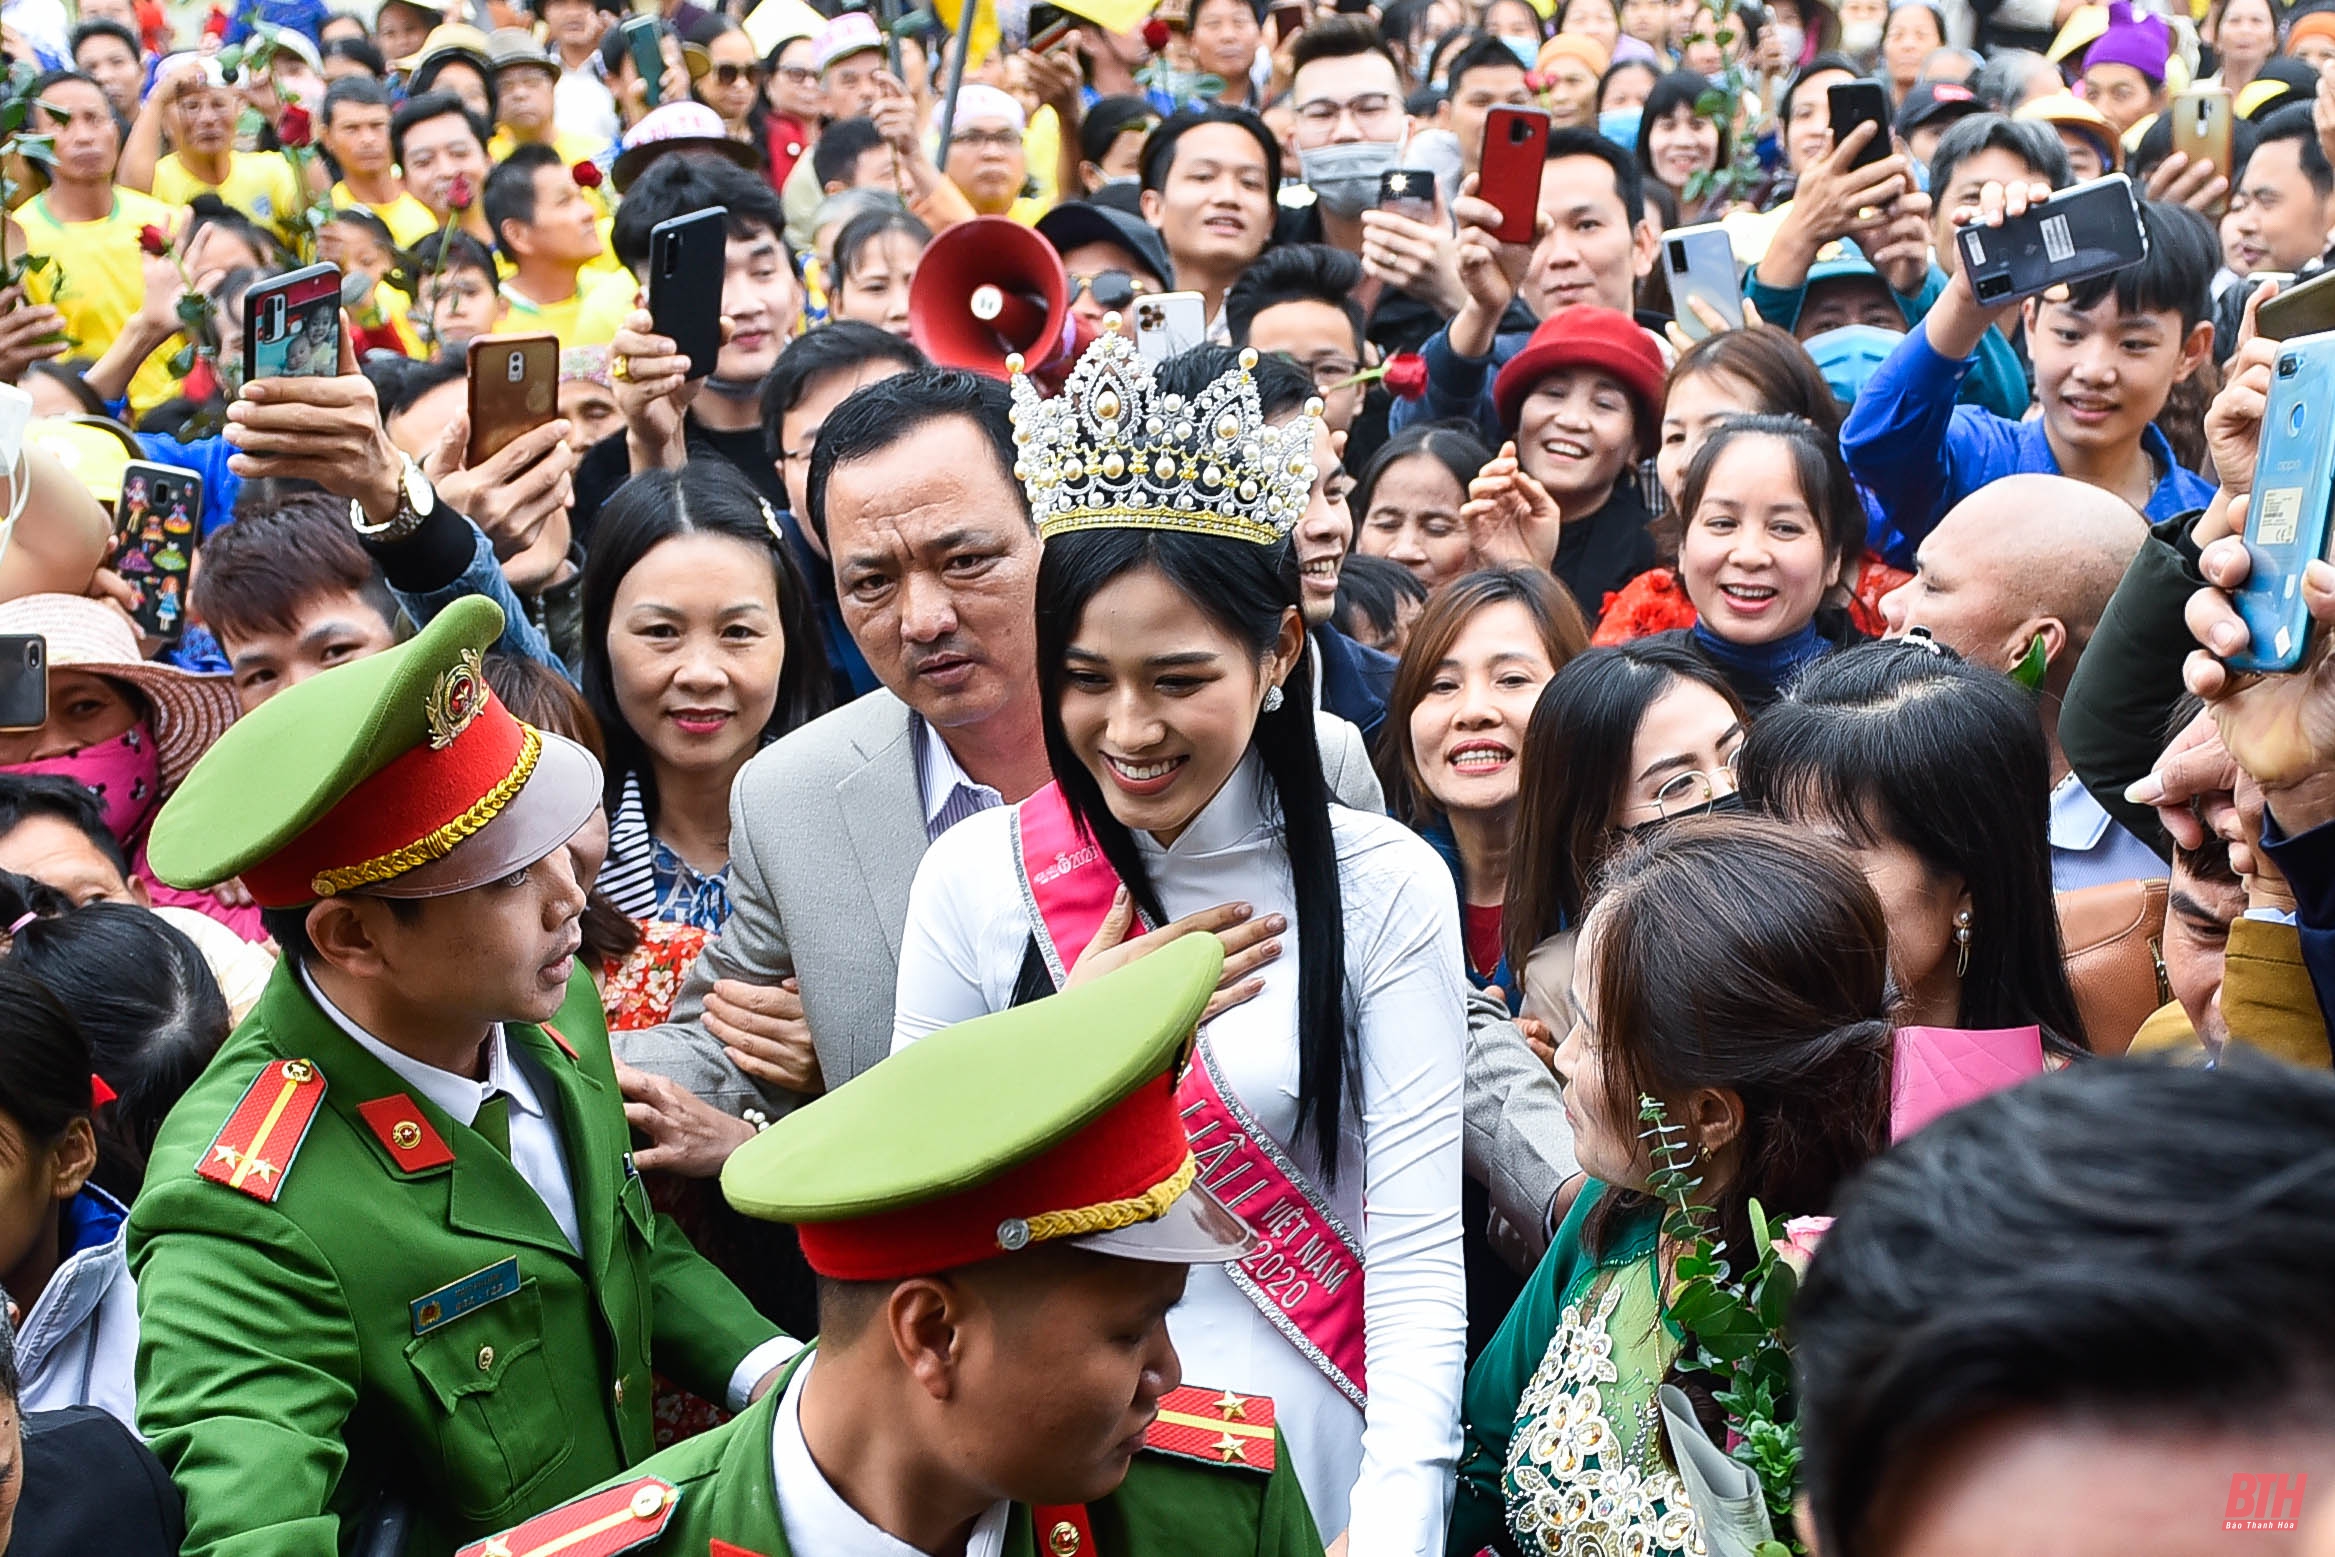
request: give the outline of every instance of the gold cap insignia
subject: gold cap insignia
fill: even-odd
[[[1082,1546],[1077,1526],[1067,1520],[1055,1522],[1048,1534],[1047,1547],[1053,1557],[1075,1557]]]
[[[488,694],[480,651],[468,648],[459,655],[456,664],[440,674],[425,698],[425,712],[431,749],[439,751],[451,745],[482,709]]]

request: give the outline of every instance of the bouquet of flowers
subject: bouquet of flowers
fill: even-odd
[[[1640,1115],[1655,1167],[1648,1186],[1666,1206],[1661,1233],[1686,1249],[1676,1260],[1663,1308],[1685,1335],[1679,1370],[1708,1374],[1719,1383],[1713,1397],[1726,1414],[1728,1441],[1722,1453],[1702,1432],[1680,1391],[1666,1387],[1664,1405],[1680,1473],[1690,1486],[1709,1552],[1747,1557],[1790,1557],[1807,1549],[1797,1539],[1777,1539],[1774,1530],[1789,1530],[1801,1459],[1798,1424],[1791,1409],[1791,1358],[1781,1334],[1807,1265],[1830,1218],[1793,1218],[1776,1234],[1756,1199],[1749,1206],[1754,1254],[1750,1270],[1734,1276],[1718,1242],[1711,1211],[1693,1198],[1702,1181],[1692,1170],[1696,1155],[1682,1128],[1670,1123],[1659,1099],[1640,1098]]]

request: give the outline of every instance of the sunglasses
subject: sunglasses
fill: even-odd
[[[1092,295],[1098,306],[1107,309],[1122,309],[1130,305],[1138,296],[1146,295],[1146,289],[1139,286],[1127,271],[1112,269],[1089,276],[1071,276],[1070,302],[1074,302],[1082,295]]]
[[[758,87],[765,79],[764,68],[759,64],[738,64],[725,62],[711,67],[708,72],[709,76],[720,85],[726,87],[734,86],[742,80]]]

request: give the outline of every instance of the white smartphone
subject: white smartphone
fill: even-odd
[[[1713,223],[1674,229],[1661,234],[1660,252],[1671,295],[1673,315],[1689,338],[1699,341],[1714,332],[1689,305],[1689,298],[1699,298],[1732,328],[1742,328],[1744,319],[1737,267],[1728,234],[1721,225]]]
[[[1207,342],[1207,326],[1204,297],[1195,290],[1147,295],[1133,302],[1136,344],[1144,357],[1156,363]]]

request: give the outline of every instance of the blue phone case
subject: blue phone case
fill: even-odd
[[[2247,647],[2227,660],[2232,669],[2248,672],[2284,673],[2299,667],[2309,650],[2314,628],[2300,591],[2304,565],[2327,554],[2331,503],[2335,503],[2335,332],[2300,337],[2284,343],[2274,368],[2244,532],[2251,560],[2248,582],[2234,600],[2251,636]]]

